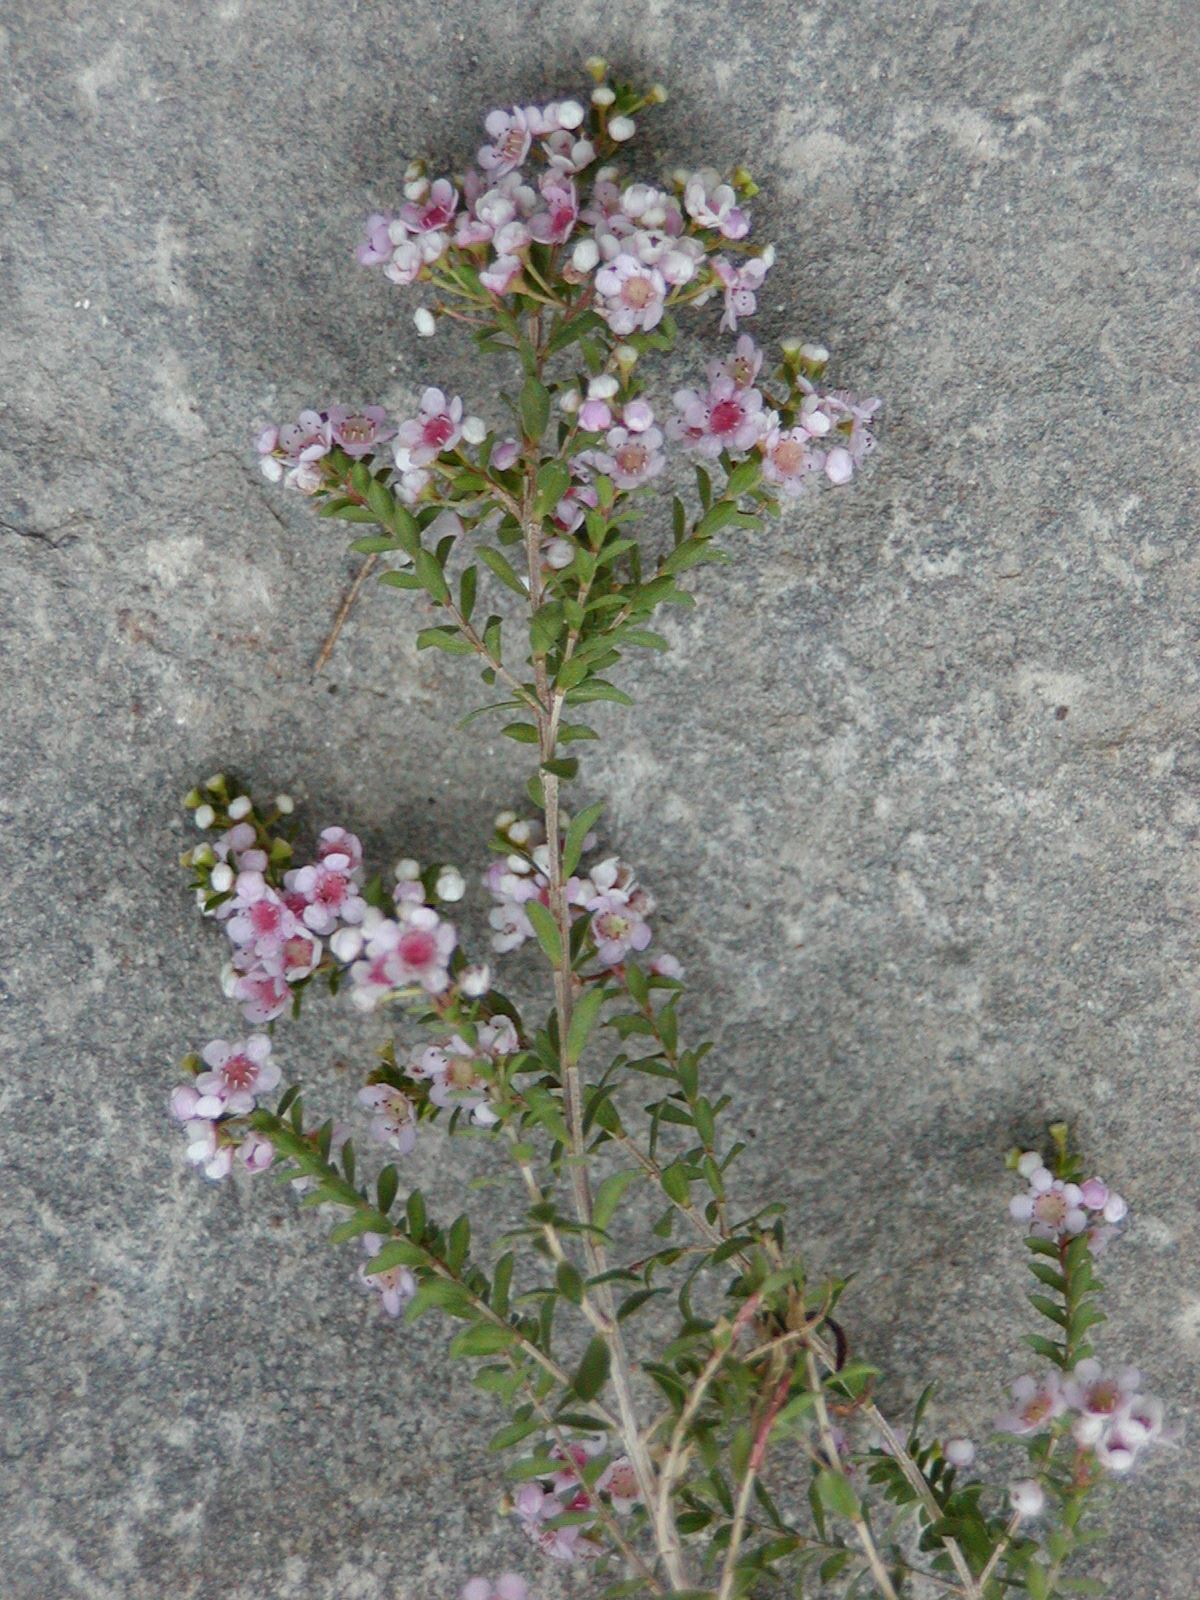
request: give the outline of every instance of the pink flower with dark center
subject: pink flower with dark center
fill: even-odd
[[[199,1118],[214,1118],[225,1114],[244,1115],[253,1110],[258,1095],[275,1087],[280,1080],[280,1069],[269,1060],[271,1045],[266,1035],[255,1034],[240,1042],[231,1043],[218,1039],[207,1044],[199,1054],[210,1070],[197,1076],[195,1086],[199,1099],[194,1109]]]
[[[407,1267],[399,1266],[377,1273],[369,1273],[365,1270],[370,1260],[377,1256],[387,1241],[381,1234],[367,1233],[362,1236],[362,1243],[368,1255],[368,1262],[359,1268],[361,1280],[371,1289],[380,1294],[382,1313],[394,1318],[399,1317],[408,1303],[416,1293],[417,1283],[412,1271]]]
[[[409,1153],[415,1146],[417,1135],[415,1110],[411,1100],[399,1088],[383,1083],[364,1087],[358,1094],[359,1101],[375,1113],[370,1124],[370,1133],[375,1140],[403,1154]]]
[[[297,422],[283,426],[279,432],[279,446],[288,460],[294,464],[313,462],[326,455],[331,447],[332,435],[328,418],[324,413],[309,409],[301,412]]]
[[[384,409],[377,406],[369,406],[356,413],[343,406],[333,406],[328,415],[333,442],[348,455],[356,459],[374,451],[380,445],[393,437],[396,429],[389,421]]]
[[[633,255],[622,253],[598,268],[595,279],[596,290],[603,302],[597,309],[613,331],[623,336],[638,330],[650,331],[660,322],[665,308],[666,281],[656,267],[645,264]]]
[[[350,858],[339,853],[331,853],[315,864],[289,871],[284,878],[285,888],[304,899],[304,908],[301,914],[304,924],[318,935],[331,934],[339,923],[356,924],[362,921],[367,906],[358,891]]]
[[[280,941],[276,952],[263,958],[263,964],[266,970],[284,979],[289,985],[299,982],[311,975],[322,959],[323,948],[319,939],[300,923],[296,923]]]
[[[769,259],[764,257],[749,258],[736,267],[723,257],[714,257],[711,267],[724,289],[725,310],[720,324],[721,328],[736,332],[739,318],[751,315],[757,310],[757,294],[761,289],[770,264]]]
[[[262,1025],[274,1020],[286,1010],[292,1001],[292,991],[282,977],[270,973],[265,968],[256,966],[247,970],[238,977],[232,987],[232,997],[242,1002],[242,1015],[246,1021],[256,1025]]]
[[[417,984],[431,994],[442,994],[449,985],[448,963],[457,943],[457,934],[452,924],[444,920],[429,906],[406,903],[399,907],[400,920],[381,919],[376,912],[369,920],[363,958],[350,969],[355,1002],[365,1009],[372,1009],[387,992]]]
[[[395,458],[397,467],[403,472],[428,465],[442,453],[453,449],[462,437],[463,403],[458,396],[448,400],[441,389],[430,387],[422,394],[418,416],[400,426],[395,439]]]
[[[572,131],[561,129],[548,134],[542,141],[542,148],[549,166],[565,176],[573,176],[591,164],[596,158],[595,146],[589,139],[577,137]]]
[[[725,450],[736,456],[744,454],[758,442],[766,420],[762,407],[762,394],[757,388],[739,388],[727,374],[721,374],[711,382],[707,392],[683,390],[676,393],[675,402],[681,414],[668,430],[703,455],[715,457]]]
[[[575,184],[561,175],[550,173],[544,176],[539,186],[546,210],[533,216],[529,224],[529,231],[533,238],[543,243],[562,244],[569,238],[578,221],[579,205]]]
[[[763,353],[750,336],[743,334],[738,337],[733,354],[721,361],[713,363],[709,369],[710,380],[722,375],[730,379],[738,389],[750,389],[754,385],[763,364]]]
[[[577,1525],[549,1529],[547,1522],[563,1514],[565,1507],[557,1496],[547,1491],[536,1482],[522,1484],[514,1498],[514,1509],[523,1530],[539,1550],[549,1558],[566,1562],[577,1560],[588,1551],[587,1545],[582,1543],[582,1529]]]
[[[423,201],[407,203],[401,207],[400,219],[411,232],[421,234],[444,231],[452,225],[459,201],[458,192],[448,179],[438,179],[431,185],[428,193]]]
[[[518,1041],[514,1027],[508,1017],[498,1017],[495,1022],[478,1026],[474,1046],[459,1035],[449,1039],[442,1046],[421,1052],[417,1065],[411,1069],[414,1076],[429,1076],[432,1081],[430,1095],[431,1102],[443,1108],[458,1106],[469,1112],[474,1122],[481,1126],[494,1126],[500,1119],[488,1104],[491,1069],[502,1059],[516,1052]]]
[[[1077,1363],[1064,1382],[1064,1395],[1069,1406],[1085,1415],[1105,1419],[1112,1419],[1123,1412],[1136,1394],[1142,1377],[1136,1369],[1127,1369],[1119,1374],[1105,1374],[1099,1362],[1089,1357]]]

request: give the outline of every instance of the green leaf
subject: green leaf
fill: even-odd
[[[353,552],[367,554],[390,552],[401,548],[399,541],[392,535],[371,536],[356,540],[351,543],[350,548]]]
[[[398,1187],[398,1174],[395,1165],[387,1165],[381,1169],[377,1181],[377,1201],[379,1210],[385,1214],[389,1211],[395,1199]]]
[[[844,1474],[827,1469],[817,1474],[815,1481],[818,1496],[826,1508],[835,1514],[853,1520],[860,1515],[857,1495]]]
[[[583,1401],[592,1399],[603,1389],[608,1377],[610,1356],[607,1344],[603,1338],[596,1336],[590,1342],[572,1380],[572,1389]]]
[[[425,1264],[428,1258],[425,1251],[405,1238],[395,1238],[386,1242],[364,1267],[365,1274],[369,1276],[400,1266],[415,1266]]]
[[[530,624],[530,638],[533,651],[538,654],[544,654],[555,647],[563,626],[563,607],[559,601],[551,601],[539,607],[532,617]]]
[[[543,950],[552,965],[558,966],[562,959],[562,950],[560,934],[558,926],[549,910],[535,899],[525,902],[524,909],[529,920],[533,926]]]
[[[593,1224],[602,1230],[607,1230],[625,1192],[638,1175],[636,1169],[629,1169],[611,1174],[604,1179],[597,1188],[593,1203]]]
[[[599,1012],[607,997],[602,987],[595,986],[586,990],[577,1000],[573,1009],[567,1037],[567,1058],[571,1065],[575,1065],[581,1057]]]
[[[485,546],[479,549],[479,557],[505,586],[523,598],[527,598],[527,590],[506,558],[500,552]]]
[[[380,575],[379,582],[384,585],[407,590],[419,589],[423,587],[420,579],[412,571],[404,571],[390,570]]]
[[[417,649],[436,648],[453,655],[464,655],[474,653],[474,646],[454,628],[448,625],[425,628],[417,632]]]
[[[474,609],[477,591],[477,569],[473,564],[463,570],[460,579],[460,595],[459,608],[464,618],[469,620]]]
[[[441,565],[430,551],[421,548],[415,558],[415,571],[423,586],[438,603],[446,604],[450,599],[450,592]]]
[[[527,723],[521,722],[514,722],[506,725],[501,731],[503,735],[517,742],[533,745],[539,744],[539,735],[537,729]]]
[[[571,818],[571,826],[566,829],[566,837],[563,841],[563,877],[570,878],[579,863],[579,857],[584,849],[584,842],[601,817],[606,803],[598,799],[593,805],[586,806]]]
[[[497,1451],[509,1448],[523,1440],[542,1426],[540,1418],[534,1417],[514,1421],[499,1429],[489,1440],[488,1447],[489,1451]]]
[[[489,1322],[478,1322],[460,1332],[451,1343],[448,1351],[452,1357],[476,1357],[494,1355],[510,1348],[519,1341],[519,1335],[514,1329]]]
[[[365,495],[369,506],[379,523],[386,528],[391,528],[395,499],[391,491],[377,479],[370,478],[366,484]]]
[[[550,408],[550,395],[548,389],[535,377],[529,376],[522,387],[519,402],[519,412],[525,438],[535,443],[540,440],[548,424]]]
[[[570,487],[570,472],[566,463],[560,460],[553,460],[545,462],[538,470],[533,510],[535,517],[544,517],[558,505]]]
[[[556,1282],[559,1292],[576,1307],[582,1303],[584,1288],[583,1280],[578,1270],[571,1262],[565,1260],[559,1263],[556,1273]]]

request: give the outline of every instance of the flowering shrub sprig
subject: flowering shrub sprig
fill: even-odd
[[[627,703],[626,656],[668,644],[650,625],[663,605],[692,604],[685,575],[808,489],[847,484],[871,451],[877,402],[824,386],[825,349],[789,338],[773,368],[745,330],[775,253],[753,242],[750,175],[688,170],[657,186],[621,164],[642,112],[663,96],[611,82],[600,62],[587,97],[490,111],[474,168],[434,179],[413,162],[396,210],[370,217],[356,259],[422,296],[413,320],[423,336],[448,319],[468,326],[481,351],[514,359],[521,377],[504,424],[431,384],[410,415],[321,403],[258,436],[263,473],[308,495],[321,516],[374,527],[353,547],[384,567],[380,582],[419,597],[419,646],[475,658],[507,737],[530,750],[529,814],[499,813],[482,882],[491,948],[471,951],[457,919],[469,882],[458,866],[407,859],[371,876],[357,835],[334,824],[297,856],[289,796],[262,805],[222,774],[187,797],[203,840],[185,855],[199,907],[228,944],[222,984],[250,1032],[191,1054],[170,1103],[191,1159],[212,1179],[270,1170],[314,1205],[342,1212],[331,1239],[359,1244],[358,1274],[390,1319],[442,1312],[458,1325],[450,1347],[505,1416],[486,1447],[508,1461],[504,1504],[534,1549],[549,1560],[589,1564],[605,1595],[676,1594],[727,1600],[813,1583],[894,1600],[923,1581],[963,1600],[1094,1592],[1073,1568],[1091,1538],[1090,1507],[1163,1433],[1162,1409],[1133,1369],[1101,1367],[1089,1339],[1102,1317],[1094,1262],[1120,1232],[1128,1207],[1100,1178],[1086,1178],[1060,1126],[1051,1153],[1017,1153],[1013,1217],[1026,1226],[1034,1310],[1051,1328],[1027,1338],[1042,1368],[1016,1378],[993,1445],[929,1432],[926,1393],[902,1428],[875,1401],[878,1370],[855,1356],[839,1315],[842,1281],[812,1276],[786,1236],[782,1208],[738,1199],[724,1093],[705,1045],[682,1036],[683,967],[657,944],[654,895],[631,865],[599,847],[603,802],[566,806],[593,702]],[[317,985],[395,1017],[398,1026],[359,1088],[357,1128],[312,1117],[296,1080],[283,1087],[270,1032]],[[405,1167],[419,1141],[468,1136],[482,1141],[515,1183],[523,1218],[492,1253],[476,1244],[470,1214],[437,1219]],[[677,316],[712,303],[733,344],[665,409],[645,370],[677,337]],[[523,1012],[495,982],[499,962],[526,944],[540,952],[553,997],[543,1017]],[[526,1580],[513,1573],[467,1580],[461,1600],[527,1600]],[[650,512],[680,455],[693,461],[696,493],[674,492],[661,531]],[[633,1194],[653,1196],[658,1220],[639,1238]]]

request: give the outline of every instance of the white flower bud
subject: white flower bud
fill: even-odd
[[[588,389],[589,398],[606,400],[615,397],[619,390],[619,384],[617,378],[611,374],[605,373],[591,379]]]
[[[824,365],[828,362],[830,354],[827,348],[819,344],[805,344],[800,347],[800,355],[802,359],[813,365]]]
[[[414,858],[403,858],[396,863],[394,870],[396,879],[400,882],[409,882],[418,880],[420,876],[420,865]]]
[[[528,860],[523,856],[515,853],[508,856],[505,863],[509,871],[519,876],[527,876],[531,870]]]
[[[215,820],[215,813],[211,805],[205,804],[197,808],[194,814],[194,821],[197,828],[203,830],[210,828]]]
[[[204,787],[215,792],[220,792],[224,790],[227,781],[225,773],[215,773],[206,780]]]
[[[226,862],[220,862],[212,870],[210,880],[211,887],[214,892],[223,893],[231,889],[234,881],[234,874],[232,869]]]
[[[976,1450],[974,1443],[969,1439],[960,1437],[947,1440],[943,1448],[943,1454],[947,1462],[954,1467],[962,1469],[970,1467],[975,1460]]]
[[[1009,1487],[1009,1495],[1014,1511],[1022,1518],[1039,1516],[1045,1505],[1045,1493],[1040,1483],[1035,1478],[1015,1481]]]
[[[607,107],[613,104],[615,100],[615,93],[608,85],[600,85],[592,91],[591,98],[592,104],[598,107]]]
[[[406,199],[413,202],[422,202],[429,193],[430,186],[428,180],[424,178],[418,178],[404,184],[403,191]]]
[[[619,116],[612,119],[608,125],[609,136],[616,142],[625,142],[632,138],[636,131],[636,125],[633,119],[625,116]]]
[[[590,272],[598,263],[600,254],[598,246],[594,238],[586,237],[579,240],[573,248],[571,260],[576,270],[582,273]]]
[[[331,952],[338,961],[347,964],[355,960],[362,948],[363,940],[360,929],[352,927],[342,927],[335,931],[329,941]]]
[[[228,807],[228,814],[231,820],[239,821],[248,816],[252,809],[252,802],[249,796],[241,795],[232,800]]]
[[[404,183],[414,182],[425,174],[425,161],[419,158],[411,161],[407,164],[403,176]]]
[[[504,831],[510,827],[516,820],[516,813],[510,810],[502,810],[496,814],[494,821],[495,828],[499,831]]]
[[[760,253],[760,259],[765,267],[769,268],[774,265],[776,258],[776,250],[774,244],[768,244]]]
[[[560,395],[558,403],[561,410],[568,415],[572,415],[580,409],[581,397],[577,388],[572,387],[566,390]]]
[[[510,839],[516,844],[526,844],[531,836],[531,825],[526,819],[521,819],[512,824],[508,830]]]
[[[613,353],[620,368],[626,372],[636,364],[639,358],[639,353],[633,345],[621,344],[616,347]]]
[[[226,962],[220,970],[219,979],[221,989],[224,996],[229,999],[235,998],[237,986],[240,976],[231,962]]]
[[[420,307],[414,312],[413,322],[419,337],[432,337],[436,331],[436,321],[432,313],[426,307]]]
[[[272,456],[262,456],[260,460],[260,469],[265,478],[270,482],[277,483],[283,479],[284,469],[282,463]]]
[[[468,967],[463,970],[459,981],[461,992],[469,998],[478,998],[485,994],[491,986],[490,967],[485,963]]]
[[[435,890],[438,898],[444,902],[453,903],[462,899],[466,888],[465,879],[455,867],[445,867],[436,879]]]
[[[481,418],[472,415],[465,418],[462,425],[462,436],[469,444],[479,444],[484,440],[487,434],[487,426]]]
[[[559,127],[563,129],[572,130],[580,126],[584,117],[584,108],[575,100],[565,100],[558,105],[556,119]]]
[[[281,793],[275,797],[274,804],[277,811],[282,815],[289,815],[293,813],[295,804],[293,799],[289,794]]]

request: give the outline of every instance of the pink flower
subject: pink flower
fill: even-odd
[[[317,848],[317,860],[323,862],[332,855],[339,855],[345,857],[349,864],[349,871],[356,877],[361,871],[363,860],[363,849],[360,839],[353,833],[341,826],[332,826],[324,829],[319,836]]]
[[[562,244],[569,238],[575,227],[579,216],[579,206],[575,184],[560,174],[548,173],[542,179],[539,187],[547,209],[530,218],[529,231],[533,238],[543,243]]]
[[[383,408],[376,406],[363,407],[358,413],[341,406],[335,406],[330,409],[328,416],[333,442],[348,455],[356,459],[374,451],[378,445],[392,438],[396,431]]]
[[[459,200],[458,192],[447,179],[438,179],[431,186],[424,200],[406,203],[400,210],[400,219],[411,232],[418,234],[444,231],[452,225]]]
[[[375,1113],[370,1124],[370,1133],[374,1139],[403,1155],[415,1148],[417,1129],[414,1107],[410,1099],[400,1089],[385,1083],[368,1086],[359,1091],[358,1100]]]
[[[469,1579],[460,1592],[460,1600],[528,1600],[528,1589],[524,1580],[517,1574],[510,1572],[501,1575],[493,1584],[490,1580],[480,1577]]]
[[[488,267],[480,271],[479,276],[480,284],[490,292],[497,295],[507,294],[523,271],[523,262],[517,255],[501,255],[496,257]]]
[[[394,1318],[400,1316],[404,1308],[416,1293],[417,1282],[410,1268],[399,1266],[377,1273],[368,1273],[365,1269],[387,1242],[381,1234],[367,1233],[362,1236],[362,1242],[369,1259],[359,1270],[361,1279],[369,1288],[380,1293],[382,1312]]]
[[[736,456],[744,454],[759,440],[766,420],[762,408],[762,396],[759,389],[740,387],[727,374],[723,373],[711,381],[707,392],[683,390],[676,393],[674,401],[682,414],[668,430],[703,455],[715,457],[725,450]]]
[[[793,497],[801,493],[809,476],[816,465],[816,459],[810,447],[810,436],[803,427],[798,426],[785,430],[780,428],[776,414],[770,413],[775,420],[769,426],[758,444],[763,456],[762,474],[764,481],[778,487],[786,496]]]
[[[730,185],[719,182],[716,173],[710,169],[702,169],[691,176],[684,188],[684,206],[689,215],[703,226],[716,229],[727,239],[736,240],[746,237],[750,230],[750,218],[738,205],[735,192]]]
[[[226,930],[231,941],[259,955],[275,951],[293,920],[287,907],[277,892],[267,884],[261,872],[241,871],[235,881],[233,897],[218,908],[219,914],[226,919]]]
[[[332,852],[315,864],[286,872],[284,879],[285,887],[303,901],[302,920],[306,926],[322,936],[332,933],[339,923],[356,924],[362,921],[367,906],[358,891],[350,858],[337,852]]]
[[[667,285],[662,273],[655,267],[645,264],[634,255],[622,253],[600,267],[595,276],[596,289],[603,302],[597,309],[614,332],[625,336],[638,330],[651,331],[662,319]]]
[[[195,1119],[186,1123],[184,1131],[189,1142],[186,1151],[188,1161],[201,1167],[207,1177],[216,1180],[224,1179],[231,1172],[234,1149],[232,1145],[221,1138],[214,1122],[204,1119]]]
[[[498,472],[504,472],[508,470],[514,465],[520,454],[519,442],[514,439],[506,439],[497,442],[491,453],[490,464],[493,469]]]
[[[275,1087],[280,1080],[280,1069],[269,1060],[272,1045],[266,1035],[256,1034],[232,1044],[220,1039],[209,1042],[200,1053],[210,1070],[197,1076],[194,1086],[200,1097],[195,1107],[196,1116],[212,1118],[226,1114],[241,1115],[253,1111],[258,1095]]]
[[[279,430],[279,446],[288,460],[294,464],[315,461],[326,455],[331,447],[332,435],[328,419],[324,413],[309,409],[301,412],[296,423],[286,425]]]
[[[736,332],[739,318],[753,314],[757,308],[757,293],[760,291],[770,264],[769,257],[761,256],[748,259],[736,267],[723,257],[713,258],[712,268],[724,289],[725,308],[720,327]]]
[[[614,1509],[623,1514],[641,1501],[641,1494],[632,1464],[627,1456],[621,1456],[614,1459],[605,1469],[596,1483],[597,1490],[610,1496]]]
[[[659,429],[651,427],[635,434],[622,425],[611,429],[605,437],[605,449],[587,453],[589,463],[610,478],[618,489],[628,491],[648,482],[663,470],[667,460],[661,452],[663,436]]]
[[[949,1464],[959,1469],[967,1469],[974,1463],[976,1456],[976,1445],[968,1438],[957,1437],[948,1439],[942,1447],[942,1453]]]
[[[406,903],[400,908],[402,920],[372,919],[367,934],[363,960],[356,962],[351,971],[356,1003],[369,1010],[389,991],[417,984],[429,994],[442,994],[449,985],[448,962],[457,942],[457,931],[430,907]]]
[[[1105,1375],[1098,1360],[1087,1358],[1077,1363],[1064,1382],[1064,1395],[1069,1406],[1085,1415],[1105,1419],[1114,1418],[1123,1412],[1136,1394],[1141,1380],[1137,1369],[1127,1369],[1118,1375]]]
[[[249,1173],[256,1174],[266,1171],[272,1164],[274,1159],[274,1148],[270,1140],[254,1130],[249,1130],[237,1148],[237,1157]]]
[[[611,967],[619,965],[631,951],[643,951],[651,941],[651,929],[637,908],[633,897],[619,890],[612,890],[588,902],[588,910],[592,913],[591,932],[597,948],[597,957],[603,965]]]
[[[586,1545],[582,1545],[582,1529],[577,1525],[549,1529],[545,1524],[563,1513],[566,1508],[558,1497],[534,1482],[522,1484],[515,1497],[514,1509],[524,1532],[541,1552],[549,1558],[566,1562],[577,1560],[588,1551]]]
[[[1019,1159],[1017,1171],[1030,1184],[1027,1192],[1011,1199],[1009,1210],[1014,1219],[1027,1224],[1031,1235],[1061,1243],[1086,1231],[1094,1251],[1105,1246],[1114,1226],[1124,1218],[1128,1210],[1127,1202],[1096,1177],[1081,1186],[1054,1178],[1037,1151],[1028,1151]]]
[[[500,1119],[488,1104],[490,1072],[497,1062],[517,1051],[519,1042],[513,1025],[507,1017],[500,1016],[490,1023],[477,1026],[474,1046],[460,1036],[453,1037],[440,1046],[421,1051],[410,1071],[412,1076],[431,1078],[430,1101],[442,1108],[462,1107],[478,1126],[494,1126]]]
[[[1021,1436],[1040,1431],[1066,1409],[1067,1404],[1058,1373],[1052,1373],[1040,1384],[1031,1376],[1022,1376],[1011,1387],[1014,1404],[1011,1410],[998,1417],[994,1425],[997,1431]]]
[[[365,240],[356,247],[355,256],[359,263],[365,266],[383,265],[391,258],[393,246],[388,227],[395,219],[391,214],[375,213],[368,217],[365,226]]]
[[[263,1025],[276,1019],[286,1010],[292,1000],[291,989],[281,976],[272,974],[262,967],[251,967],[238,977],[232,987],[232,997],[240,1001],[244,1020],[256,1025]]]
[[[403,472],[424,467],[436,459],[438,455],[455,447],[462,436],[463,404],[459,396],[448,400],[441,389],[430,387],[421,396],[419,413],[416,418],[401,425],[397,432],[395,443],[396,466]]]
[[[1045,1507],[1045,1491],[1036,1479],[1023,1479],[1009,1484],[1009,1497],[1014,1511],[1020,1518],[1032,1518],[1041,1514]]]
[[[490,112],[483,121],[491,143],[480,148],[477,153],[478,164],[487,173],[498,176],[514,171],[522,165],[528,155],[535,133],[542,131],[542,121],[534,107],[521,108],[515,107],[508,111],[497,109]]]
[[[183,1124],[196,1118],[196,1108],[201,1097],[197,1089],[190,1083],[184,1083],[176,1087],[172,1092],[169,1103],[170,1115]]]

